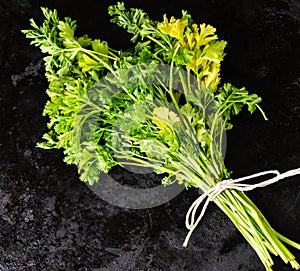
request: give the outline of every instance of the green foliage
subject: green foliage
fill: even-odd
[[[96,182],[100,171],[108,172],[114,165],[128,163],[153,167],[157,173],[169,174],[163,181],[167,184],[174,176],[187,187],[196,186],[195,176],[204,182],[212,176],[215,181],[229,175],[222,161],[221,152],[221,143],[216,140],[224,130],[233,126],[228,122],[232,116],[239,113],[245,104],[252,113],[261,100],[257,95],[248,93],[244,88],[238,89],[229,84],[218,87],[220,80],[220,63],[223,59],[226,42],[218,40],[214,27],[205,24],[195,25],[190,15],[183,10],[181,19],[169,18],[165,14],[163,22],[152,21],[142,9],[126,9],[122,2],[109,7],[109,13],[112,17],[111,21],[125,29],[132,35],[133,49],[126,51],[117,51],[109,47],[108,43],[99,39],[92,40],[87,35],[76,37],[76,22],[67,17],[62,20],[58,17],[56,10],[42,9],[45,19],[40,27],[31,19],[31,29],[22,31],[45,55],[46,76],[49,82],[47,92],[49,99],[45,106],[43,114],[49,117],[48,132],[43,137],[44,141],[37,145],[43,148],[63,148],[65,156],[65,163],[76,164],[82,180],[91,183]],[[173,68],[169,71],[162,71],[160,64],[169,64]],[[164,85],[148,84],[153,81],[169,83]],[[177,87],[182,87],[185,95],[177,91]],[[122,163],[116,158],[127,158]],[[223,116],[223,123],[218,119]]]
[[[142,9],[126,9],[123,2],[109,7],[112,22],[127,30],[132,36],[133,47],[126,51],[112,49],[107,42],[100,39],[92,39],[85,35],[81,37],[76,37],[76,22],[67,17],[62,20],[58,17],[56,10],[41,8],[45,18],[41,26],[30,20],[31,29],[22,31],[44,54],[46,76],[49,82],[47,93],[49,97],[42,113],[49,118],[48,132],[43,135],[43,142],[38,143],[38,147],[63,149],[66,163],[77,165],[81,180],[92,184],[98,181],[99,172],[107,172],[115,165],[133,165],[151,167],[159,174],[166,174],[161,183],[167,185],[177,181],[187,188],[196,187],[206,191],[215,186],[217,182],[229,178],[231,173],[227,170],[223,162],[222,149],[224,131],[232,128],[231,117],[240,113],[245,105],[251,114],[258,108],[266,119],[259,105],[262,99],[255,94],[251,94],[244,88],[238,88],[228,83],[220,86],[220,67],[225,55],[224,50],[227,43],[218,39],[215,28],[206,24],[196,25],[186,11],[182,11],[182,17],[178,19],[164,17],[162,22],[153,21]],[[254,204],[242,193],[229,189],[214,199],[220,208],[227,214],[257,252],[268,271],[273,263],[269,253],[279,254],[285,262],[290,262],[296,269],[300,267],[294,257],[282,244],[279,239],[299,248],[299,245],[276,233],[257,210]]]
[[[148,32],[144,30],[148,28],[153,30],[156,24],[156,23],[149,19],[148,15],[144,11],[140,9],[134,8],[126,9],[123,2],[118,2],[117,4],[109,7],[108,12],[111,17],[112,17],[111,22],[115,23],[119,26],[127,30],[131,34],[134,36],[130,39],[135,43],[139,38],[143,38]]]

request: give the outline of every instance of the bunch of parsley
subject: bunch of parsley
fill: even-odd
[[[31,18],[31,30],[22,30],[35,46],[40,47],[41,51],[47,55],[44,59],[47,78],[49,82],[47,92],[49,99],[44,108],[44,115],[49,116],[48,133],[43,135],[44,140],[38,147],[64,149],[65,163],[77,165],[81,179],[92,184],[97,181],[100,172],[107,172],[115,165],[131,165],[152,167],[158,174],[164,174],[163,183],[170,184],[176,180],[187,187],[195,187],[206,191],[221,181],[230,177],[230,173],[224,166],[222,152],[224,131],[232,128],[231,117],[240,113],[245,105],[252,114],[257,107],[261,112],[265,116],[258,104],[262,99],[255,94],[249,94],[245,88],[237,88],[228,83],[220,86],[220,63],[223,59],[226,42],[218,39],[214,27],[204,24],[196,25],[189,14],[183,10],[181,19],[163,17],[163,22],[152,21],[142,9],[125,9],[123,2],[109,7],[109,13],[112,17],[111,21],[127,30],[132,36],[133,48],[125,51],[111,49],[106,41],[98,39],[93,40],[86,35],[79,37],[75,36],[76,22],[69,18],[59,19],[57,11],[41,8],[46,18],[40,27]],[[224,211],[255,250],[268,271],[273,264],[270,254],[278,255],[286,262],[299,270],[299,265],[283,242],[300,249],[299,245],[276,232],[269,224],[254,204],[243,192],[228,189],[213,200]],[[159,82],[162,84],[152,84],[148,82]]]

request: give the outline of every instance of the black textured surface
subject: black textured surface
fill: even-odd
[[[181,246],[187,231],[184,225],[185,213],[198,195],[197,191],[185,191],[168,203],[152,209],[142,210],[128,210],[112,206],[98,198],[78,179],[76,168],[67,166],[62,161],[62,153],[58,151],[47,151],[36,148],[35,144],[46,130],[47,119],[40,116],[47,98],[45,92],[47,85],[44,75],[42,56],[38,49],[31,47],[19,30],[28,28],[29,17],[42,18],[39,6],[46,6],[58,9],[61,16],[68,16],[78,20],[79,32],[106,40],[115,48],[129,47],[128,36],[123,31],[108,23],[107,5],[117,2],[88,0],[78,2],[62,0],[49,1],[17,0],[5,0],[0,2],[0,114],[1,118],[0,171],[0,271],[74,270],[79,271],[141,270],[261,271],[265,270],[255,253],[227,218],[215,205],[211,204],[201,224],[194,233],[187,249]],[[222,81],[245,87],[263,97],[263,106],[269,118],[268,123],[257,113],[250,117],[246,112],[236,118],[233,131],[228,133],[228,146],[226,160],[227,167],[235,172],[234,176],[241,176],[269,169],[287,170],[300,166],[300,2],[295,0],[251,0],[244,1],[232,0],[170,1],[126,1],[127,6],[142,7],[155,19],[161,19],[163,14],[179,16],[181,9],[186,9],[192,14],[196,22],[206,22],[216,27],[219,37],[228,41],[227,52],[222,71]],[[300,177],[293,177],[266,188],[248,193],[274,227],[285,235],[300,242]],[[140,178],[117,168],[114,173],[120,179],[131,181],[133,177],[137,182]],[[279,259],[275,259],[275,271],[293,270]],[[150,175],[151,183],[159,181],[159,177]],[[292,250],[299,259],[300,251]]]

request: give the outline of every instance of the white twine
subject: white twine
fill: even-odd
[[[300,168],[294,169],[281,174],[276,170],[265,171],[248,176],[236,179],[227,179],[217,183],[216,185],[205,192],[200,196],[196,199],[190,207],[186,215],[186,219],[185,223],[187,228],[189,231],[182,246],[186,247],[188,243],[192,233],[199,223],[204,215],[207,208],[210,202],[214,200],[220,193],[227,189],[233,189],[241,191],[249,191],[257,188],[261,188],[270,185],[279,181],[279,180],[300,174]],[[276,176],[268,180],[255,184],[244,184],[240,183],[246,180],[269,174],[274,174]],[[195,222],[196,211],[205,199],[206,199],[200,214]]]

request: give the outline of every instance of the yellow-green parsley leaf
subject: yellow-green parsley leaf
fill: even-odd
[[[165,13],[164,17],[164,21],[163,24],[158,25],[158,28],[162,33],[167,34],[181,41],[183,41],[183,37],[185,29],[187,25],[187,20],[180,19],[176,19],[172,16],[169,21]]]
[[[161,106],[159,107],[154,108],[153,112],[153,117],[152,122],[158,127],[163,129],[167,127],[167,125],[174,126],[174,124],[181,122],[177,114],[172,111],[171,111],[166,107]]]

